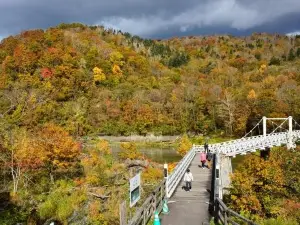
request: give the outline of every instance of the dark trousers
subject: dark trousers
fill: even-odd
[[[206,167],[205,166],[206,161],[201,161],[202,165],[202,168]]]
[[[192,189],[192,187],[191,182],[187,181],[186,182],[186,190],[188,190]]]
[[[204,147],[205,153],[208,153],[208,145],[206,146],[205,144]]]

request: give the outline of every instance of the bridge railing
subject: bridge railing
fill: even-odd
[[[225,154],[230,156],[231,155],[241,154],[245,153],[249,151],[254,151],[257,149],[263,149],[266,147],[280,146],[281,144],[285,144],[289,143],[288,132],[279,132],[281,133],[276,133],[268,134],[265,136],[261,135],[233,140],[215,144],[210,144],[209,147],[210,151],[214,153],[220,153]],[[299,130],[295,130],[292,134],[293,137],[300,138],[300,132]],[[195,151],[203,149],[203,145],[194,145]]]
[[[215,154],[213,154],[212,164],[212,168],[211,173],[212,171],[211,178],[211,185],[210,194],[209,207],[208,209],[211,215],[215,214],[214,213],[214,206],[215,198],[218,197],[219,197],[218,192],[218,180],[219,172],[217,170],[217,155]]]
[[[216,197],[215,204],[215,208],[214,221],[216,224],[229,225],[227,224],[238,225],[244,224],[251,225],[257,225],[257,224],[250,220],[244,217],[227,207],[223,201],[221,199],[217,198]]]
[[[217,224],[226,225],[230,224],[235,225],[247,224],[248,225],[256,225],[254,222],[240,215],[226,206],[224,202],[221,199],[223,194],[222,191],[221,177],[220,169],[221,159],[219,154],[214,154],[213,161],[212,171],[211,190],[210,194],[209,211],[214,218],[214,222]]]
[[[196,152],[194,147],[193,146],[190,150],[182,159],[176,166],[171,174],[167,177],[166,190],[166,195],[169,199],[171,197],[175,190],[177,186],[180,182],[184,174],[189,166],[191,162],[195,156]]]
[[[156,210],[159,214],[161,212],[163,204],[163,200],[165,199],[166,195],[165,188],[166,190],[166,182],[164,179],[164,181],[160,183],[157,187],[152,193],[144,202],[142,206],[137,209],[133,217],[129,220],[128,225],[146,225],[153,215]]]

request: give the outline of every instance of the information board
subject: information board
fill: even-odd
[[[132,178],[130,180],[130,207],[134,206],[139,200],[140,198],[140,185],[141,175],[140,173],[138,174]]]

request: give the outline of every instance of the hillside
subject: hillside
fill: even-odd
[[[300,37],[292,37],[264,34],[254,34],[249,37],[216,36],[175,38],[168,40],[148,40],[119,31],[109,30],[99,27],[76,24],[63,24],[46,30],[25,31],[18,35],[3,39],[0,45],[0,199],[5,200],[0,206],[0,224],[49,224],[51,220],[63,224],[119,224],[119,204],[129,199],[128,188],[128,179],[142,170],[142,200],[146,197],[162,178],[162,165],[152,162],[140,153],[134,143],[121,143],[121,153],[113,156],[111,147],[107,141],[90,138],[88,143],[81,144],[82,136],[97,134],[116,135],[145,134],[149,132],[172,135],[187,132],[193,134],[242,135],[247,131],[263,116],[275,117],[291,115],[296,119],[300,119]],[[185,134],[179,144],[178,152],[184,154],[192,145]],[[265,203],[258,195],[259,207]],[[240,205],[231,202],[236,209],[240,210]],[[265,216],[269,217],[269,211],[265,210]],[[292,169],[289,176],[294,177]],[[175,162],[168,169],[174,168]],[[270,164],[271,172],[274,164]]]
[[[257,34],[247,37],[220,36],[173,38],[169,40],[147,40],[119,31],[107,30],[102,27],[95,27],[78,24],[62,24],[56,27],[45,30],[26,31],[16,36],[12,36],[2,40],[0,46],[0,105],[1,129],[6,130],[16,125],[30,130],[47,122],[52,122],[61,126],[75,136],[97,133],[112,135],[127,135],[133,133],[144,134],[148,132],[167,134],[178,134],[186,131],[205,134],[223,130],[227,134],[241,135],[263,116],[285,116],[290,115],[300,119],[300,86],[300,37],[290,37],[279,35]]]

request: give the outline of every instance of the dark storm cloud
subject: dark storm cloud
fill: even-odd
[[[97,24],[111,27],[146,37],[163,37],[199,34],[229,33],[237,35],[242,34],[247,34],[254,31],[282,32],[286,33],[300,31],[299,15],[300,11],[300,0],[294,0],[209,0],[96,0],[53,0],[49,1],[43,0],[0,0],[0,37],[19,32],[26,29],[39,28],[45,28],[56,25],[63,22],[67,23],[72,22],[80,22],[93,25]]]

